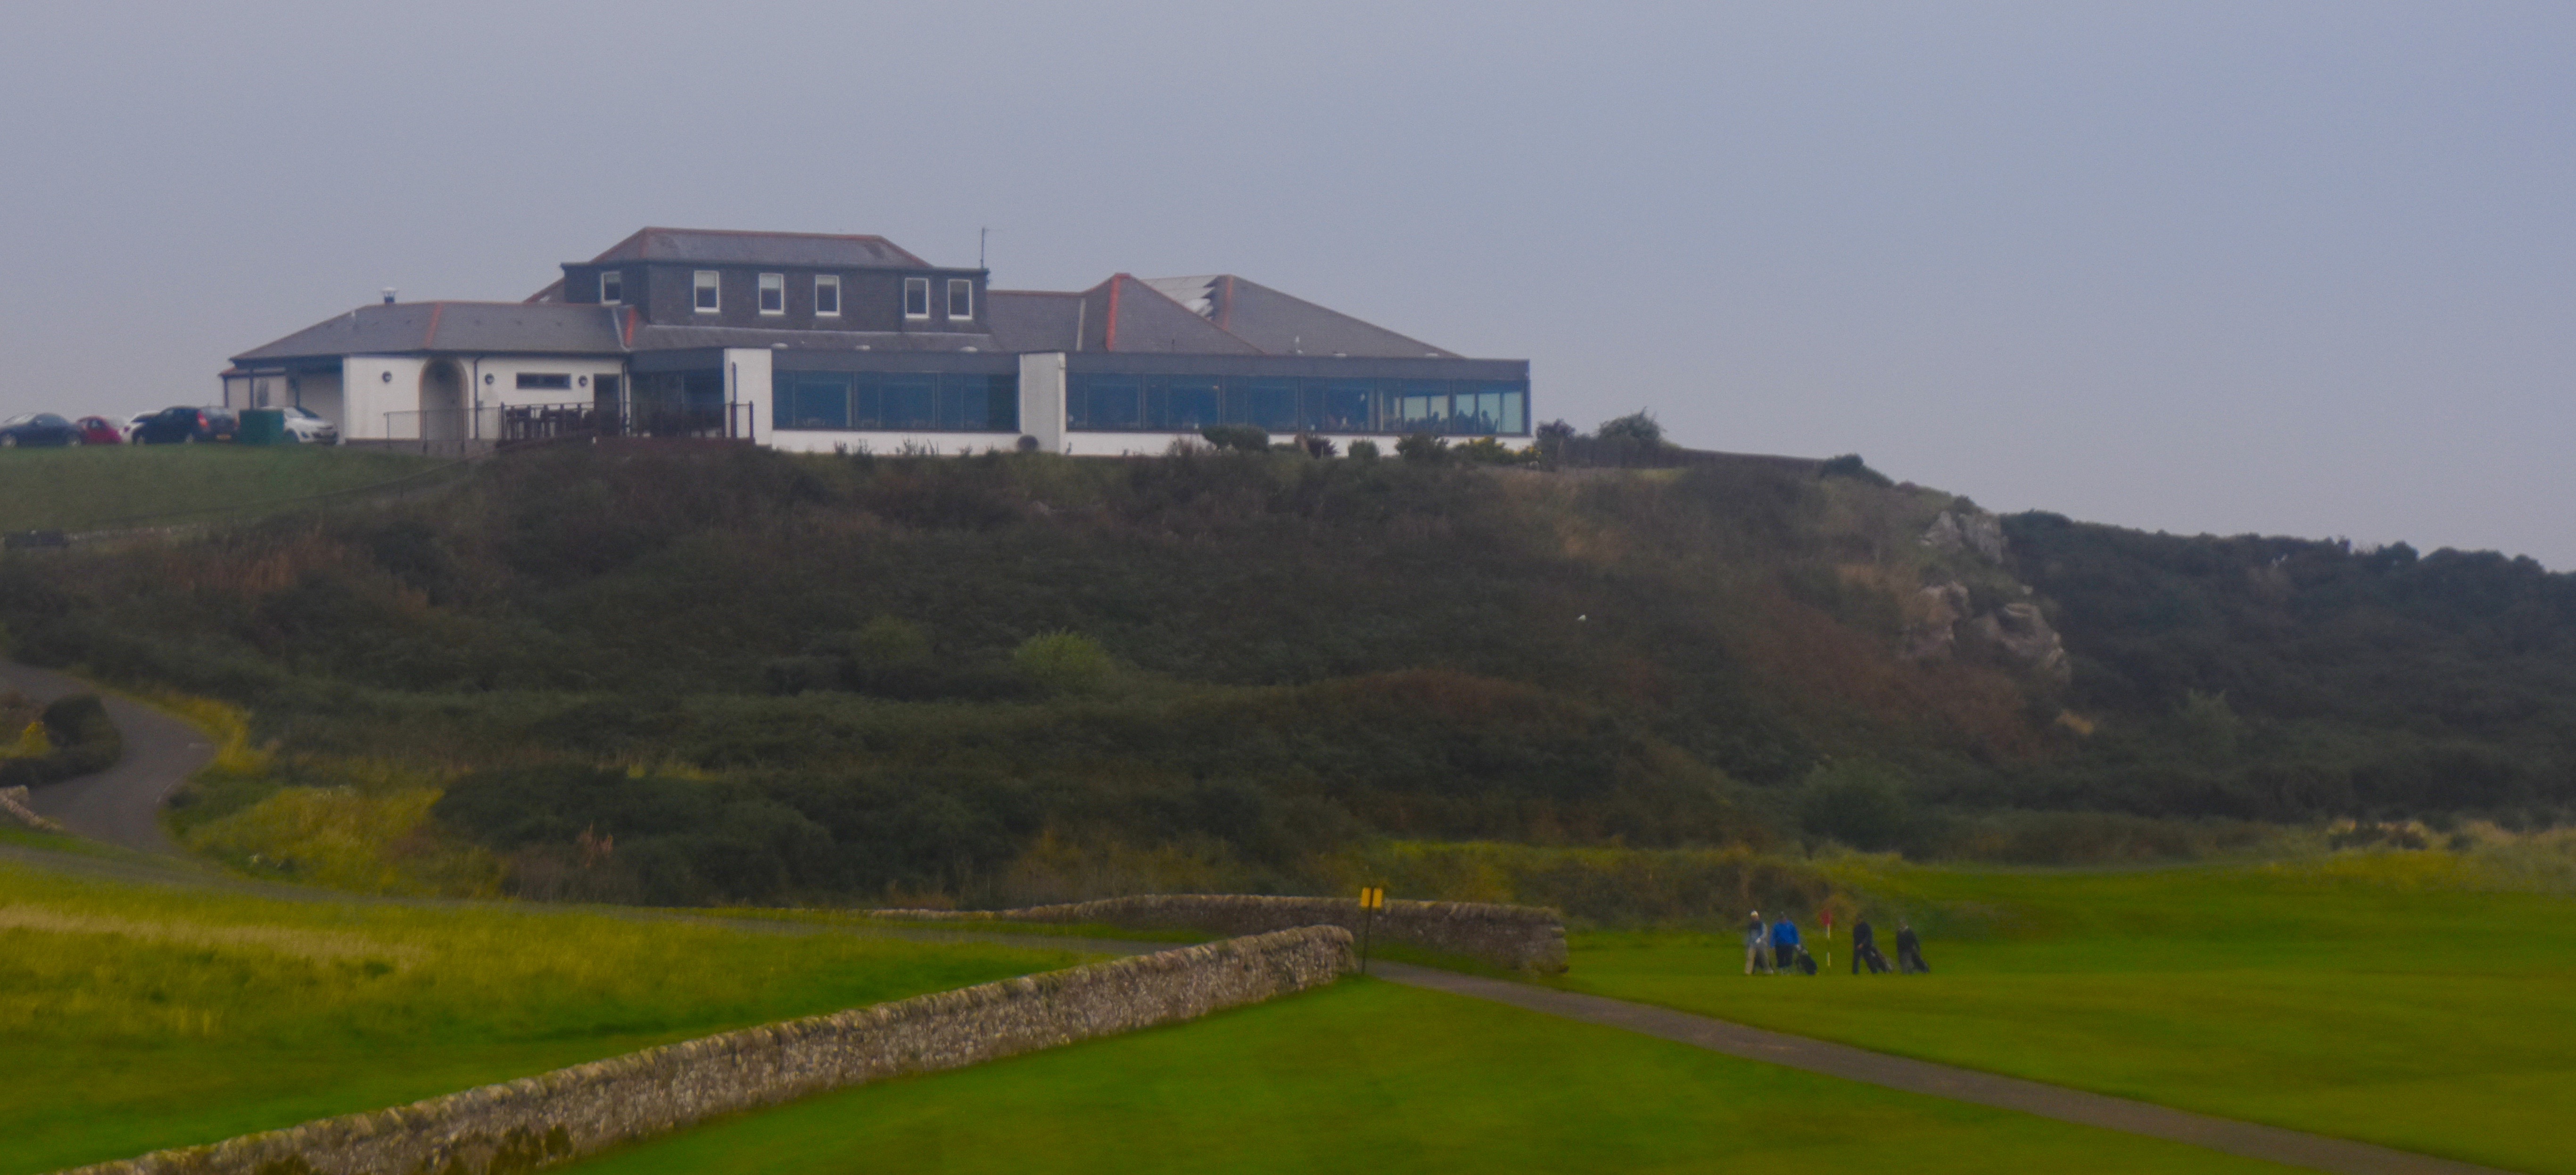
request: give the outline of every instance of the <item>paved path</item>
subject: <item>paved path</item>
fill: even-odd
[[[1627,1001],[1377,960],[1371,973],[1398,983],[1503,1003],[1535,1012],[1627,1030],[1739,1057],[1899,1090],[2000,1108],[2073,1123],[2182,1142],[2244,1157],[2347,1175],[2505,1175],[2497,1169],[2362,1143],[2188,1112],[2147,1103],[1894,1056]]]
[[[1623,1029],[1744,1058],[1886,1087],[2195,1145],[2235,1155],[2346,1175],[2505,1175],[2497,1169],[1905,1058],[1641,1004],[1380,960],[1372,973],[1398,983],[1508,1004],[1525,1010]],[[212,759],[213,747],[200,732],[156,709],[108,694],[105,702],[125,741],[125,755],[108,771],[35,789],[31,806],[80,835],[147,853],[180,856],[158,823],[158,808],[172,789]],[[1014,946],[1140,954],[1185,945],[923,928],[870,927],[600,908],[631,917],[714,921],[783,933],[850,932],[913,939],[984,942]],[[169,865],[107,861],[0,844],[0,858],[135,881],[230,888],[301,900],[387,900],[218,876],[172,861]],[[64,675],[0,661],[0,684],[43,701],[89,688]],[[414,899],[422,905],[470,905],[462,900]]]
[[[58,821],[76,835],[143,852],[176,856],[179,851],[159,824],[158,811],[171,791],[211,760],[215,749],[202,733],[164,712],[120,696],[102,693],[104,705],[123,738],[123,757],[107,771],[32,788],[30,806],[39,814]],[[66,675],[0,660],[0,688],[14,689],[42,702],[67,694],[98,691]]]

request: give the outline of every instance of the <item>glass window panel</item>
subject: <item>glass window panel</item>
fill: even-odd
[[[950,279],[947,284],[948,317],[952,319],[971,319],[973,315],[973,282],[969,279]]]
[[[1234,422],[1253,425],[1272,432],[1291,432],[1295,430],[1298,411],[1299,381],[1292,378],[1250,378],[1236,381],[1235,388],[1242,403],[1240,411],[1233,415]]]
[[[936,427],[937,376],[929,373],[888,373],[882,377],[883,415],[885,428],[898,430],[928,430]]]
[[[1146,427],[1159,430],[1194,431],[1224,421],[1220,381],[1213,377],[1197,376],[1155,376],[1146,380]]]
[[[929,303],[929,279],[925,277],[905,278],[904,293],[904,312],[907,317],[928,317],[930,312]]]
[[[1135,376],[1091,374],[1078,377],[1081,393],[1077,401],[1084,418],[1075,427],[1097,430],[1134,430],[1140,425],[1141,380]]]
[[[1445,381],[1408,380],[1401,383],[1397,400],[1398,410],[1390,430],[1405,433],[1438,432],[1445,428],[1449,390]]]
[[[815,311],[818,316],[837,316],[840,312],[840,278],[835,275],[823,275],[815,277]]]
[[[1501,392],[1502,407],[1501,431],[1508,434],[1525,434],[1528,429],[1526,418],[1527,390],[1514,389]]]
[[[1311,430],[1337,433],[1367,431],[1370,423],[1370,410],[1375,380],[1322,380],[1313,410],[1304,423]]]
[[[785,310],[785,278],[783,274],[760,274],[758,278],[757,297],[758,309],[763,314],[783,314]]]
[[[853,376],[852,404],[851,413],[852,427],[862,429],[882,429],[884,424],[882,377],[874,373],[861,373]]]
[[[1015,433],[1019,431],[1019,399],[1016,375],[1000,375],[987,378],[987,409],[983,426],[990,431]]]
[[[813,429],[841,429],[849,427],[849,376],[826,373],[801,373],[792,377],[791,394],[793,409],[791,420],[779,427]]]

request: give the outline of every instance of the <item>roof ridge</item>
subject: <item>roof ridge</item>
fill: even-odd
[[[1135,278],[1131,275],[1120,275],[1127,276],[1195,319],[1251,348],[1254,353],[1266,355],[1273,353],[1214,320],[1198,313],[1153,285],[1150,280]],[[1219,277],[1232,275],[1208,275]]]
[[[593,263],[603,262],[620,248],[650,233],[682,233],[700,235],[740,237],[779,237],[816,240],[860,241],[880,244],[922,268],[941,268],[880,234],[833,233],[731,229],[706,229],[649,225],[638,229],[593,258]]]

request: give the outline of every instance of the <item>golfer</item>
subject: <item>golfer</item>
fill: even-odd
[[[1875,945],[1874,938],[1874,928],[1865,917],[1855,923],[1853,930],[1853,950],[1852,973],[1858,975],[1865,964],[1873,975],[1890,971],[1888,963]]]
[[[1783,972],[1789,972],[1795,965],[1795,961],[1800,945],[1800,935],[1795,922],[1785,915],[1771,929],[1771,939],[1777,968]]]
[[[1768,929],[1759,911],[1755,910],[1751,913],[1749,922],[1745,929],[1744,943],[1746,950],[1745,973],[1749,976],[1758,972],[1769,973],[1771,969],[1765,949],[1768,941]]]
[[[1907,922],[1900,921],[1900,929],[1896,938],[1899,969],[1901,973],[1929,973],[1930,969],[1921,954],[1919,937]]]

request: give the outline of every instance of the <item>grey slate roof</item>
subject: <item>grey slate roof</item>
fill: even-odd
[[[1073,351],[1078,330],[1087,324],[1087,313],[1082,306],[1084,295],[1077,292],[987,290],[984,316],[998,347],[1013,352]]]
[[[632,260],[855,268],[937,268],[880,236],[681,229],[646,227],[594,258],[594,263]]]
[[[1144,283],[1265,353],[1384,358],[1460,357],[1446,350],[1233,275],[1204,275],[1148,280]]]
[[[613,308],[590,305],[472,302],[425,302],[365,305],[233,358],[236,363],[357,354],[399,354],[433,352],[476,352],[496,354],[618,354],[623,352]]]
[[[1261,348],[1201,317],[1146,282],[1121,273],[1082,295],[1086,309],[1081,350],[1127,353],[1232,354],[1261,354]]]
[[[782,343],[795,350],[861,350],[917,352],[1006,352],[992,334],[951,332],[881,332],[786,330],[684,326],[657,326],[644,323],[634,330],[632,351],[646,351],[716,348],[766,348]]]

